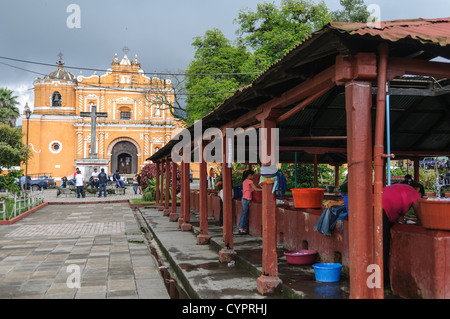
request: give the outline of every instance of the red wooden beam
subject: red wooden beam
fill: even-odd
[[[387,81],[390,81],[395,78],[405,75],[415,75],[430,76],[440,78],[450,78],[450,64],[441,62],[433,62],[414,59],[400,58],[389,57],[387,73]]]
[[[204,245],[209,243],[210,237],[208,234],[208,222],[207,199],[207,164],[203,155],[205,146],[203,143],[201,147],[202,152],[201,152],[199,176],[200,187],[199,196],[200,223],[200,233],[197,237],[197,244]]]
[[[163,214],[164,216],[168,216],[170,213],[169,205],[170,189],[170,162],[172,162],[168,159],[166,159],[165,166],[165,200]]]
[[[335,85],[335,66],[332,66],[297,86],[284,93],[278,98],[273,99],[263,104],[255,110],[249,112],[235,120],[228,123],[222,127],[222,131],[226,128],[234,128],[243,127],[256,121],[255,119],[261,120],[267,118],[270,112],[274,109],[281,109],[311,96],[323,90],[324,87],[331,87]]]
[[[189,162],[183,162],[182,165],[184,165],[184,176],[183,180],[184,188],[184,193],[182,193],[182,197],[184,198],[183,213],[183,223],[181,226],[181,230],[184,231],[189,231],[192,229],[192,225],[190,223],[190,180],[189,176],[190,172],[190,166]]]
[[[227,263],[234,259],[236,255],[234,248],[233,225],[233,218],[232,189],[232,174],[231,167],[228,167],[227,158],[227,149],[226,151],[227,139],[225,134],[223,138],[222,159],[223,157],[222,166],[222,172],[223,204],[222,208],[223,216],[223,237],[224,247],[220,250],[219,255],[219,260],[223,263]]]
[[[346,99],[348,159],[349,213],[349,241],[350,291],[350,299],[371,299],[373,295],[373,289],[367,286],[367,267],[373,263],[373,211],[372,188],[372,148],[371,125],[371,104],[372,100],[371,83],[366,81],[352,81],[346,85],[345,92]]]
[[[160,178],[161,176],[160,185],[160,199],[159,210],[163,210],[164,208],[164,162],[165,164],[164,160],[165,159],[161,160],[161,165]]]
[[[171,212],[169,218],[170,221],[176,222],[178,218],[177,209],[177,198],[176,194],[177,186],[177,164],[176,162],[172,162],[172,193],[171,208]]]
[[[184,193],[185,195],[185,181],[184,183],[185,175],[184,173],[185,167],[181,161],[180,165],[181,169],[181,188],[180,193],[181,197],[180,202],[180,215],[178,219],[178,228],[182,228],[181,227],[184,222],[184,214],[185,198]]]
[[[159,181],[160,175],[159,162],[155,162],[156,168],[156,186],[155,184],[156,192],[156,196],[155,201],[156,207],[159,207],[160,197]]]
[[[266,182],[262,186],[262,239],[263,243],[262,252],[262,275],[257,280],[257,289],[260,294],[270,294],[274,293],[276,288],[282,283],[278,276],[277,247],[276,204],[275,195],[272,191],[273,185]],[[261,123],[263,128],[267,129],[267,137],[266,141],[268,150],[272,149],[272,144],[276,142],[275,137],[271,135],[272,128],[276,128],[276,120],[270,119],[271,120],[264,119]],[[274,165],[278,163],[262,163],[262,165]]]
[[[386,105],[386,85],[387,67],[389,51],[387,43],[382,43],[379,48],[378,75],[377,107],[376,112],[374,154],[374,239],[374,263],[380,267],[379,287],[374,287],[374,297],[378,299],[384,299],[384,293],[383,268],[384,263],[383,256],[383,208],[382,204],[384,183],[382,178],[385,174],[384,135],[385,127]]]

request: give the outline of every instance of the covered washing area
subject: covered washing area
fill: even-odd
[[[242,128],[269,129],[259,146],[269,150],[279,144],[279,162],[289,162],[322,163],[338,166],[344,163],[348,164],[349,217],[344,222],[344,235],[315,241],[313,228],[321,210],[302,210],[285,207],[277,207],[271,184],[262,184],[262,203],[252,203],[257,226],[253,231],[263,239],[262,274],[255,285],[261,294],[272,294],[281,281],[278,275],[276,244],[281,241],[288,249],[301,249],[303,241],[309,241],[309,248],[317,250],[321,256],[331,255],[338,249],[342,255],[342,263],[348,267],[350,282],[350,298],[384,298],[382,271],[375,274],[381,277],[377,285],[368,284],[377,264],[383,270],[382,209],[382,190],[386,183],[385,170],[387,158],[407,158],[414,161],[414,179],[419,180],[419,159],[425,156],[450,156],[450,85],[450,64],[429,61],[438,57],[450,59],[450,18],[427,20],[423,19],[380,22],[380,27],[370,27],[366,24],[330,23],[298,45],[254,80],[252,84],[238,90],[222,104],[202,119],[201,134],[211,128],[220,128],[223,145],[236,148],[235,139],[227,139],[227,128]],[[392,229],[390,275],[393,292],[403,297],[450,298],[450,232],[429,230],[417,225],[395,225]],[[189,188],[189,160],[200,160],[200,176],[206,176],[206,160],[194,155],[212,142],[207,139],[194,139],[198,125],[188,127],[192,152],[177,164],[171,159],[172,150],[181,141],[177,136],[147,160],[158,164],[158,174],[165,173],[165,190],[157,181],[157,203],[171,221],[178,222],[181,231],[190,231],[190,209],[200,209],[200,234],[197,239],[198,244],[208,244],[208,209],[215,205],[208,205],[207,179],[201,179],[197,204]],[[229,261],[236,253],[233,248],[233,232],[239,208],[232,196],[230,159],[222,148],[223,203],[223,248],[219,256],[223,262]],[[168,198],[170,182],[177,179],[169,174],[170,166],[182,165],[181,208],[178,216],[175,200],[171,205]],[[272,164],[269,158],[258,162],[262,165]],[[278,138],[272,134],[271,128],[278,128]],[[390,136],[390,143],[386,143],[386,128]],[[246,151],[254,150],[254,145],[246,145]],[[386,114],[390,124],[386,127]],[[252,223],[252,208],[249,217]]]

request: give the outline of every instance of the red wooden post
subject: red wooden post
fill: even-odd
[[[272,192],[273,184],[262,183],[262,238],[263,242],[262,253],[262,275],[257,280],[257,289],[260,294],[270,294],[274,293],[276,288],[282,283],[278,276],[277,249],[277,239],[276,206],[275,194]],[[267,136],[266,143],[268,151],[272,149],[272,144],[277,143],[274,136],[271,135],[272,128],[276,128],[276,120],[263,119],[261,122],[262,129],[267,129]],[[278,163],[262,163],[262,165],[274,165]]]
[[[370,275],[367,271],[369,265],[373,264],[374,248],[372,183],[372,165],[371,108],[372,100],[371,83],[363,81],[352,81],[347,84],[345,89],[347,120],[348,166],[349,224],[350,290],[350,299],[361,298],[368,299],[373,298],[373,289],[368,287],[366,278]]]
[[[178,219],[178,228],[181,228],[181,226],[184,222],[184,214],[185,196],[184,198],[185,188],[184,181],[185,177],[184,174],[185,166],[183,162],[180,163],[181,171],[181,188],[180,193],[181,197],[180,202],[180,215]]]
[[[314,154],[314,187],[318,188],[318,169],[317,154]]]
[[[178,218],[177,209],[177,192],[176,194],[177,186],[177,164],[176,162],[172,162],[172,191],[171,212],[169,218],[170,221],[176,222]]]
[[[183,212],[183,223],[181,226],[181,230],[184,231],[189,231],[192,229],[192,225],[190,223],[190,181],[189,177],[190,173],[190,164],[188,163],[183,163],[184,167],[184,178],[183,182],[184,186],[184,192],[181,197],[184,197]]]
[[[222,172],[223,202],[223,236],[224,248],[221,249],[219,253],[219,259],[222,263],[226,262],[227,263],[234,259],[237,253],[234,251],[233,230],[233,225],[232,221],[233,217],[232,210],[232,170],[230,166],[228,168],[226,147],[227,143],[226,136],[223,139],[222,164]]]
[[[163,210],[164,208],[164,160],[161,160],[161,167],[160,178],[161,176],[160,185],[160,197],[159,210]]]
[[[420,168],[419,170],[420,164],[420,159],[416,157],[412,160],[414,160],[414,181],[418,183],[420,183],[420,175],[419,177]]]
[[[168,159],[166,159],[165,166],[165,198],[163,214],[164,216],[168,216],[170,213],[169,205],[170,189],[170,162],[172,162]]]
[[[335,165],[335,187],[338,188],[339,186],[339,171],[340,165]]]
[[[197,244],[202,245],[209,243],[210,237],[208,234],[208,222],[207,199],[207,187],[208,181],[206,177],[207,175],[207,164],[203,156],[203,152],[205,145],[202,145],[201,148],[202,152],[200,166],[200,184],[199,199],[200,221],[200,233],[197,237]]]
[[[385,175],[384,144],[385,119],[386,115],[386,76],[389,50],[387,44],[382,44],[379,49],[378,78],[377,106],[376,113],[374,147],[373,151],[374,159],[374,236],[374,258],[373,263],[379,266],[379,286],[374,288],[373,297],[379,299],[384,299],[383,267],[384,262],[383,257],[383,208],[382,204],[384,181],[383,175]]]
[[[156,184],[155,186],[156,190],[156,194],[155,203],[156,207],[159,207],[160,198],[159,181],[160,175],[159,162],[155,162],[156,166]]]

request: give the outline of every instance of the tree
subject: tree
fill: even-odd
[[[332,20],[329,10],[323,2],[316,4],[308,0],[282,0],[280,7],[275,6],[275,4],[266,2],[258,4],[255,12],[248,8],[240,11],[238,17],[235,21],[239,26],[236,32],[238,36],[238,41],[252,50],[254,55],[255,66],[261,70],[268,68],[271,64],[279,59],[297,44],[301,42],[313,32],[321,28]]]
[[[238,74],[242,72],[242,67],[250,55],[242,45],[234,46],[223,34],[220,30],[216,29],[206,31],[205,35],[196,37],[192,45],[196,48],[195,59],[189,65],[186,71],[189,74],[213,74],[211,75],[194,75],[187,78],[185,86],[189,94],[186,99],[186,120],[187,124],[192,124],[195,120],[200,118],[222,103],[224,99],[231,95],[235,90],[247,83],[251,78],[247,76]],[[224,76],[218,74],[236,74]]]
[[[17,96],[13,96],[13,91],[6,88],[0,88],[0,122],[8,125],[12,127],[15,127],[16,118],[20,116],[19,109],[15,106],[19,104],[17,100]]]
[[[367,7],[364,2],[364,0],[340,0],[340,3],[343,9],[332,12],[333,21],[346,22],[359,22],[363,23],[367,22],[367,20],[370,14],[367,9]]]
[[[18,128],[13,128],[6,124],[0,123],[0,167],[4,167],[8,168],[19,165],[25,162],[27,158],[31,154],[29,150],[26,146],[22,141],[22,131]]]
[[[220,30],[216,29],[207,31],[203,37],[196,37],[192,44],[196,49],[194,60],[189,64],[186,74],[198,74],[213,73],[217,75],[201,76],[189,76],[184,87],[188,95],[186,99],[186,112],[185,123],[191,124],[218,106],[237,89],[251,83],[255,76],[281,58],[296,45],[331,21],[366,22],[369,15],[363,0],[339,0],[344,9],[331,12],[323,1],[315,3],[311,0],[282,0],[278,8],[274,3],[265,2],[258,4],[255,11],[248,8],[241,10],[234,22],[238,25],[236,42],[234,43],[226,38]],[[225,73],[242,73],[238,75],[228,76],[218,75]]]

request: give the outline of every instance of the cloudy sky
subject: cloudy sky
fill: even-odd
[[[120,59],[123,55],[122,48],[126,45],[130,50],[128,56],[133,58],[137,54],[144,72],[181,72],[195,56],[191,44],[194,37],[204,35],[205,31],[215,28],[221,29],[227,38],[234,39],[237,26],[233,22],[240,10],[246,7],[255,9],[257,4],[265,0],[167,0],[163,1],[143,0],[2,0],[0,6],[0,28],[2,32],[0,53],[0,87],[7,87],[14,90],[19,97],[21,111],[26,101],[33,107],[33,80],[40,75],[32,72],[47,74],[54,70],[56,66],[37,65],[8,60],[3,57],[53,64],[58,60],[57,53],[62,52],[66,66],[82,67],[107,70],[116,52]],[[379,5],[381,20],[450,17],[450,0],[365,0],[366,5],[374,4]],[[339,0],[324,0],[331,10],[339,9]],[[75,75],[79,75],[79,70],[69,70]],[[84,71],[83,75],[90,75],[93,71]],[[279,4],[282,0],[267,0]]]

